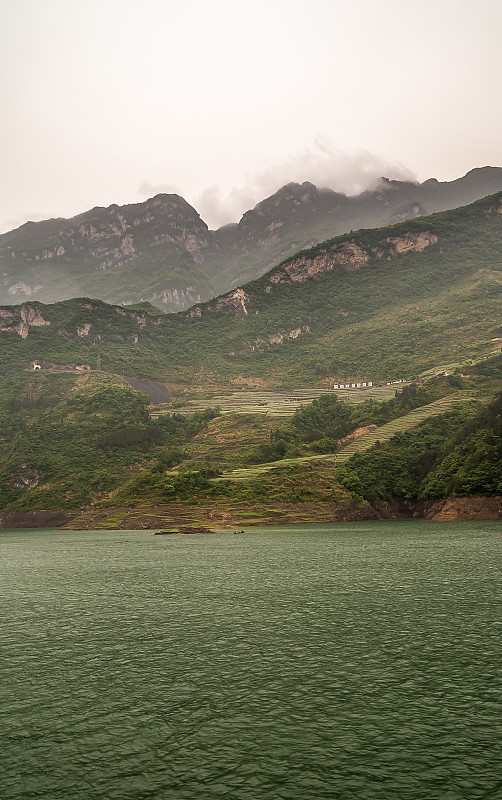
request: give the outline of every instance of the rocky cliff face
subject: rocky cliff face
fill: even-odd
[[[365,249],[354,240],[349,239],[319,248],[315,248],[320,251],[315,254],[307,252],[291,259],[270,273],[268,285],[264,291],[270,292],[273,285],[284,283],[301,283],[335,269],[356,270],[369,262],[371,258],[391,260],[396,257],[411,252],[422,252],[425,248],[437,243],[438,239],[437,235],[427,231],[415,233],[409,232],[398,236],[383,238],[373,247]]]
[[[98,301],[74,300],[68,303],[64,323],[44,318],[44,314],[49,316],[55,307],[49,307],[48,312],[42,305],[42,311],[33,304],[26,303],[18,306],[0,307],[0,334],[16,334],[25,340],[35,328],[50,326],[55,335],[69,341],[84,339],[97,343],[101,341],[101,329],[106,330],[106,336],[116,341],[132,341],[135,345],[138,341],[139,334],[146,326],[160,326],[171,318],[165,315],[154,316],[143,312],[116,306],[106,306]],[[100,315],[103,307],[116,313],[121,320],[110,326],[110,318],[104,325]],[[53,370],[60,368],[57,364],[39,359],[31,363],[31,369],[39,368]],[[79,366],[75,364],[63,364],[62,368],[79,370]],[[81,365],[82,370],[88,367]]]
[[[217,248],[207,227],[195,210],[182,198],[175,195],[159,195],[143,203],[121,207],[97,208],[69,220],[60,219],[37,223],[28,223],[15,231],[0,236],[0,297],[2,302],[18,302],[27,298],[47,300],[56,300],[85,294],[126,303],[147,300],[170,310],[178,310],[199,301],[202,294],[214,293],[210,283],[197,268],[209,255],[214,257]],[[54,275],[61,277],[55,286]]]
[[[179,195],[160,194],[143,203],[94,209],[71,219],[56,219],[27,224],[0,236],[0,304],[23,303],[30,300],[49,302],[81,296],[91,296],[113,303],[128,304],[146,300],[168,311],[177,311],[206,300],[263,274],[295,253],[343,233],[365,227],[378,227],[468,203],[502,189],[502,168],[485,168],[472,171],[457,181],[441,183],[434,179],[419,184],[382,179],[376,188],[351,198],[328,189],[320,189],[308,182],[288,184],[244,214],[239,223],[211,232],[195,210]],[[351,270],[363,263],[366,256],[347,243],[328,261],[322,257],[310,267],[315,275],[336,264]],[[286,279],[295,281],[305,274],[300,262],[291,263]],[[417,243],[393,242],[389,237],[385,250],[390,246],[400,253],[416,248]]]
[[[0,258],[13,260],[21,259],[26,263],[56,261],[81,256],[84,260],[96,259],[98,268],[104,270],[122,265],[140,255],[148,248],[156,248],[169,243],[189,253],[197,264],[203,262],[204,252],[213,245],[208,228],[194,209],[182,198],[176,195],[158,195],[144,203],[121,207],[114,205],[107,208],[97,208],[68,220],[51,220],[39,223],[28,223],[15,231],[0,237]],[[12,287],[11,295],[16,293],[16,287]]]
[[[31,327],[38,327],[50,325],[50,321],[44,319],[38,310],[31,305],[28,304],[20,306],[14,307],[12,309],[0,308],[0,332],[14,332],[21,336],[23,339],[27,338]]]
[[[292,227],[302,227],[312,225],[321,217],[328,215],[334,218],[344,216],[351,201],[346,196],[327,189],[320,190],[310,182],[287,184],[273,195],[257,204],[255,208],[245,213],[238,224],[230,229],[215,232],[217,239],[223,239],[225,246],[230,247],[237,252],[267,251],[279,244],[284,237],[285,230]]]

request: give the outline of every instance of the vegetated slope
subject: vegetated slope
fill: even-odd
[[[345,465],[337,469],[337,478],[343,488],[367,500],[416,499],[442,498],[451,496],[502,495],[502,393],[488,405],[480,410],[475,404],[457,405],[453,410],[424,422],[418,429],[396,434],[390,441],[375,446],[366,452],[352,456]]]
[[[210,231],[195,209],[177,195],[160,194],[143,203],[92,209],[71,219],[54,219],[36,223],[30,222],[0,237],[0,303],[31,301],[52,302],[78,296],[91,296],[112,303],[152,302],[163,310],[177,311],[260,276],[292,253],[344,232],[361,228],[377,227],[463,205],[502,189],[502,168],[485,167],[473,170],[456,181],[442,183],[432,179],[421,184],[383,179],[375,188],[353,197],[317,187],[309,182],[288,184],[244,214],[239,223]]]
[[[275,468],[283,459],[300,463],[316,460],[336,460],[337,465],[348,460],[353,454],[365,451],[378,443],[390,440],[395,434],[417,426],[430,417],[445,413],[456,402],[471,401],[473,390],[465,390],[466,382],[457,375],[443,377],[430,379],[423,384],[412,384],[396,391],[393,399],[382,401],[367,399],[356,405],[350,404],[333,393],[322,395],[311,403],[300,407],[289,420],[275,426],[271,432],[270,441],[256,444],[252,451],[243,447],[237,461],[235,454],[227,453],[220,464],[225,467],[226,476],[234,480],[247,480],[251,476],[257,476]],[[255,466],[242,468],[243,458]],[[203,436],[209,437],[214,422]],[[227,470],[231,466],[237,465],[237,469]]]
[[[252,385],[264,388],[324,385],[343,380],[388,380],[395,377],[412,377],[433,366],[486,355],[499,346],[502,273],[502,193],[463,208],[405,222],[388,228],[362,231],[338,237],[294,256],[254,282],[181,314],[153,316],[146,311],[110,306],[96,300],[78,299],[49,306],[34,303],[0,309],[0,345],[4,371],[27,368],[34,359],[44,360],[45,365],[99,365],[113,373],[167,381],[168,389],[184,386],[192,390]]]
[[[308,182],[287,184],[273,195],[257,204],[255,208],[245,213],[238,224],[225,226],[214,234],[222,252],[230,248],[232,254],[228,264],[221,260],[222,274],[229,285],[238,285],[254,279],[294,252],[316,244],[334,236],[363,228],[383,227],[402,221],[469,204],[502,189],[502,168],[485,167],[472,170],[463,177],[450,182],[440,182],[433,178],[420,183],[381,179],[377,186],[358,195],[349,197],[329,189],[317,187]]]
[[[157,465],[157,471],[172,467],[184,458],[181,448],[217,413],[211,409],[187,418],[180,415],[151,420],[147,411],[148,397],[103,375],[82,376],[43,374],[34,373],[27,381],[1,386],[0,392],[0,508],[22,511],[36,509],[69,509],[87,506],[129,480],[133,469],[142,473],[147,466]]]
[[[346,472],[336,470],[333,456],[324,453],[344,452],[348,439],[361,432],[360,426],[380,426],[380,439],[387,435],[387,424],[404,429],[431,413],[431,398],[445,398],[432,404],[438,412],[451,405],[446,395],[478,384],[473,380],[450,375],[405,388],[383,404],[373,399],[351,406],[330,393],[299,409],[291,419],[278,421],[251,414],[218,417],[215,408],[186,417],[176,413],[152,420],[147,411],[148,397],[103,374],[81,375],[42,372],[21,373],[0,384],[0,511],[19,512],[43,509],[109,508],[107,526],[116,526],[115,508],[143,508],[147,516],[156,504],[176,504],[176,515],[187,522],[200,520],[201,510],[194,507],[202,501],[207,513],[241,502],[240,514],[257,513],[246,504],[265,503],[273,505],[262,512],[265,520],[273,518],[278,503],[329,503],[345,501],[355,494],[365,497],[363,477],[372,488],[375,468],[382,471],[368,499],[386,497],[389,492],[405,497],[431,467],[441,465],[438,456],[452,443],[452,431],[470,422],[468,448],[474,435],[477,445],[489,450],[490,463],[477,470],[486,479],[488,472],[500,478],[496,438],[500,447],[500,431],[492,425],[492,410],[477,418],[478,402],[467,401],[452,417],[437,418],[432,434],[422,433],[410,443],[395,436],[388,443],[390,452],[384,460],[377,457],[387,445],[376,444],[368,454],[371,460],[360,475],[352,457],[346,464]],[[298,509],[294,513],[305,519],[329,519],[330,510],[318,508]],[[490,374],[479,380],[489,391],[495,380],[490,372],[500,372],[500,357],[484,364]],[[410,423],[411,410],[418,409],[416,417]],[[493,429],[486,434],[486,419]],[[454,464],[466,453],[456,454]],[[447,464],[451,479],[452,463]]]

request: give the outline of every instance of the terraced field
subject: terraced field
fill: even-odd
[[[449,397],[441,399],[422,407],[415,409],[404,416],[396,419],[380,427],[349,443],[336,454],[336,463],[341,463],[347,460],[355,453],[365,451],[374,445],[378,441],[383,442],[388,440],[397,433],[402,432],[418,425],[429,417],[449,411],[455,402],[461,402],[472,398],[472,393],[466,392]]]
[[[219,406],[222,414],[235,413],[243,413],[264,414],[268,416],[279,417],[292,416],[300,405],[310,403],[322,395],[329,394],[336,394],[338,399],[353,404],[372,398],[382,402],[395,396],[396,389],[402,389],[408,383],[401,383],[397,385],[373,387],[368,389],[300,389],[289,392],[238,392],[227,395],[220,395],[204,399],[193,400],[183,406],[174,408],[171,404],[163,403],[150,406],[150,415],[154,418],[167,413],[178,412],[182,414],[189,414],[204,410],[210,407]]]
[[[277,424],[275,418],[257,414],[250,416],[242,414],[228,414],[215,418],[192,439],[185,449],[192,462],[210,462],[217,463],[220,468],[227,469],[248,463],[246,459],[246,453],[249,449],[258,445],[270,443],[270,434]]]
[[[246,481],[256,477],[261,474],[280,466],[316,460],[331,461],[337,465],[346,461],[355,453],[365,451],[374,445],[377,441],[384,442],[388,440],[397,433],[402,432],[418,425],[426,419],[432,416],[443,413],[451,409],[454,403],[472,399],[473,392],[460,392],[455,395],[439,400],[414,410],[408,414],[379,427],[348,443],[336,454],[318,455],[301,457],[296,459],[286,459],[279,461],[231,471],[223,474],[222,479],[228,479],[238,481]]]

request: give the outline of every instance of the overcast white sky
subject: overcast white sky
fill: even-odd
[[[230,0],[0,0],[1,177],[0,232],[32,219],[73,215],[94,206],[139,202],[159,191],[177,191],[194,205],[211,227],[240,218],[240,214],[290,180],[307,180],[351,193],[362,190],[378,176],[453,179],[480,165],[502,166],[502,64],[501,60],[502,2],[498,0],[259,0],[244,3]]]

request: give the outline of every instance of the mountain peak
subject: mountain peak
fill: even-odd
[[[140,203],[93,208],[70,219],[59,218],[30,223],[0,236],[0,303],[32,301],[52,302],[80,295],[92,295],[112,303],[149,301],[169,311],[176,311],[258,277],[294,253],[351,230],[377,227],[465,205],[502,189],[502,167],[481,167],[454,181],[441,183],[433,177],[421,184],[382,177],[371,189],[351,197],[328,188],[320,188],[309,181],[287,183],[244,214],[239,222],[211,231],[193,206],[177,193],[159,193]]]

